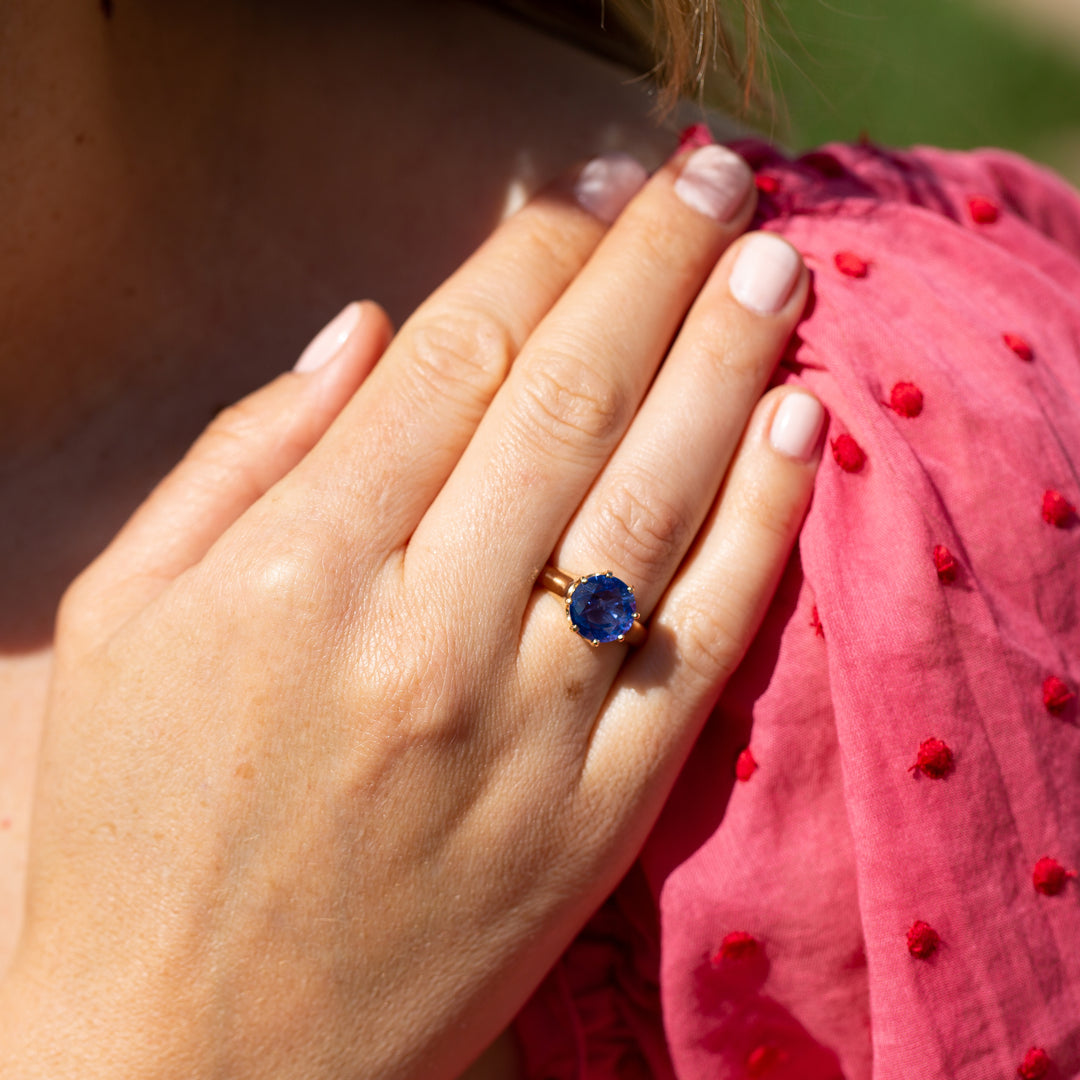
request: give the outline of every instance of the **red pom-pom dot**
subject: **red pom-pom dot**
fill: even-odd
[[[1066,527],[1071,521],[1076,511],[1076,507],[1067,501],[1061,493],[1053,490],[1047,490],[1044,494],[1042,508],[1042,517],[1047,523],[1057,527]]]
[[[810,626],[814,629],[817,636],[824,638],[825,636],[824,629],[819,616],[818,610],[816,605],[814,605],[812,611],[812,616]]]
[[[934,954],[940,945],[940,938],[938,934],[933,928],[923,921],[916,921],[907,933],[907,945],[910,955],[922,959],[928,958]]]
[[[755,185],[760,192],[767,195],[774,195],[778,193],[780,189],[780,183],[778,178],[774,176],[765,174],[759,174],[755,176]]]
[[[684,128],[679,134],[676,153],[712,144],[713,140],[711,133],[707,125],[703,123],[694,123]]]
[[[763,1076],[787,1060],[787,1054],[775,1046],[769,1045],[762,1045],[755,1048],[749,1055],[747,1059],[747,1072],[750,1077],[759,1077]]]
[[[840,272],[848,276],[856,278],[863,278],[867,276],[869,269],[869,263],[853,252],[843,251],[834,255],[835,263]]]
[[[752,935],[743,931],[735,931],[726,935],[718,950],[712,958],[712,963],[717,966],[725,961],[737,961],[747,959],[757,955],[760,947],[758,940]]]
[[[1032,1048],[1027,1051],[1021,1064],[1017,1070],[1017,1074],[1025,1080],[1043,1080],[1049,1073],[1051,1062],[1045,1050],[1041,1048]]]
[[[735,767],[735,772],[737,780],[744,782],[748,781],[757,769],[758,766],[748,746],[739,753]]]
[[[1031,345],[1023,338],[1016,334],[1007,332],[1002,335],[1004,343],[1021,359],[1025,361],[1032,361],[1034,354]]]
[[[1033,883],[1036,890],[1043,895],[1052,896],[1057,895],[1063,891],[1069,879],[1077,877],[1077,872],[1068,870],[1056,860],[1048,856],[1044,856],[1036,862],[1033,872]]]
[[[1050,676],[1043,682],[1043,703],[1048,711],[1059,715],[1076,695],[1063,680],[1056,676]]]
[[[933,550],[933,558],[936,571],[940,580],[944,583],[951,583],[956,579],[957,568],[955,559],[949,550],[943,545],[936,545]]]
[[[954,759],[952,751],[944,741],[934,738],[929,738],[920,744],[916,763],[910,767],[908,771],[918,770],[928,777],[935,779],[944,778],[952,772],[954,767]]]
[[[892,388],[889,405],[899,415],[910,418],[916,417],[921,413],[924,401],[922,392],[915,384],[906,382],[899,382]]]
[[[866,459],[865,453],[853,437],[846,433],[839,436],[831,442],[834,457],[839,466],[847,472],[859,472],[864,466]]]
[[[996,203],[984,196],[973,196],[968,199],[968,208],[973,221],[979,224],[990,224],[997,221],[1000,213],[999,208]]]

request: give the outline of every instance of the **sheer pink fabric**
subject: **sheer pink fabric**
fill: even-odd
[[[631,875],[575,941],[518,1019],[529,1078],[731,1080],[868,1080],[1080,1076],[1080,858],[1080,525],[1074,508],[1080,501],[1080,197],[1057,178],[1005,152],[888,151],[871,146],[835,146],[792,163],[761,143],[737,145],[758,171],[763,224],[800,248],[814,276],[814,301],[777,378],[811,388],[830,410],[829,441],[800,543],[757,641],[727,688]]]

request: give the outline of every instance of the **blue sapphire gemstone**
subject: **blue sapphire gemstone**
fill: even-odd
[[[612,642],[627,634],[633,625],[636,612],[636,602],[632,591],[621,579],[607,573],[586,576],[578,580],[568,595],[567,609],[571,624],[578,633],[593,644]]]

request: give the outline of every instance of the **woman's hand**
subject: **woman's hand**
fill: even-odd
[[[339,355],[318,370],[287,374],[221,416],[64,597],[33,826],[26,926],[0,1001],[4,1077],[449,1077],[458,1073],[512,1016],[567,942],[630,865],[716,697],[747,647],[782,570],[810,498],[821,408],[802,392],[778,389],[759,400],[806,299],[807,276],[794,252],[775,237],[738,237],[753,214],[753,189],[747,168],[714,146],[670,162],[650,180],[627,159],[603,159],[543,193],[507,222],[405,325],[365,379],[388,334],[384,315],[369,304]],[[569,630],[561,601],[534,584],[547,561],[575,575],[609,569],[632,585],[650,634],[642,648],[593,647]]]

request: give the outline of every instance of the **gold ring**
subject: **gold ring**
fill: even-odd
[[[603,643],[625,643],[632,647],[639,646],[645,639],[647,632],[640,619],[633,588],[610,572],[594,573],[575,578],[548,564],[543,570],[538,580],[540,586],[563,598],[568,622],[571,628],[592,646],[596,647]]]

